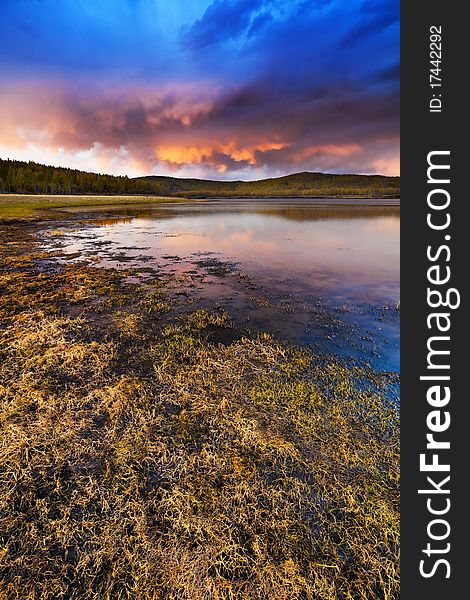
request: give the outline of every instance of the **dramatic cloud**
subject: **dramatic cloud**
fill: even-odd
[[[165,3],[161,0],[107,0],[99,3],[45,0],[38,2],[20,1],[3,5],[7,34],[0,39],[0,155],[130,175],[153,173],[248,179],[305,170],[339,172],[381,172],[394,175],[399,170],[399,106],[398,3],[386,1],[313,2],[278,0],[224,0]]]
[[[252,22],[270,14],[265,12],[253,19],[253,17],[262,7],[265,2],[264,0],[215,0],[207,9],[202,17],[191,26],[183,29],[182,41],[193,49],[203,48],[231,38],[237,38],[254,25],[253,33],[260,24],[256,25]]]

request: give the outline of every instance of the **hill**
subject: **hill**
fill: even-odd
[[[196,198],[233,197],[348,197],[375,198],[379,197],[396,198],[400,196],[400,178],[377,175],[361,175],[349,174],[345,175],[304,172],[285,176],[254,181],[221,181],[180,178],[165,176],[151,176],[132,178],[92,173],[66,168],[47,166],[32,162],[0,159],[0,193],[55,194],[139,194]]]
[[[356,175],[352,174],[344,175],[304,172],[285,176],[254,181],[219,181],[196,179],[185,179],[163,176],[149,176],[137,179],[143,182],[152,182],[159,186],[160,195],[183,196],[194,198],[203,197],[265,197],[269,196],[292,197],[323,197],[327,196],[374,197],[400,197],[400,178],[375,175]]]

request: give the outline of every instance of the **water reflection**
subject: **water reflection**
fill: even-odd
[[[398,370],[398,314],[391,309],[384,313],[381,307],[395,307],[399,297],[399,207],[382,205],[353,206],[347,205],[319,205],[316,201],[215,201],[126,209],[110,208],[97,214],[89,213],[82,227],[66,239],[68,252],[94,257],[98,265],[118,267],[145,266],[174,276],[178,288],[189,288],[207,301],[238,311],[240,319],[250,318],[252,322],[288,333],[296,339],[308,343],[318,339],[319,331],[314,316],[319,306],[338,311],[341,319],[357,329],[353,336],[359,336],[367,352],[374,352],[380,358],[382,367]],[[214,274],[227,272],[218,268],[225,261],[237,266],[233,275],[216,278]],[[336,335],[322,331],[324,346],[331,348]],[[269,298],[270,308],[260,309],[260,296]],[[246,273],[250,285],[241,286],[240,272]],[[202,256],[212,261],[212,272],[202,260]]]
[[[230,205],[212,203],[161,208],[154,211],[135,214],[133,218],[102,219],[93,223],[100,225],[100,232],[90,231],[88,238],[92,245],[94,239],[113,241],[116,247],[125,246],[129,257],[138,257],[141,249],[158,261],[164,256],[176,255],[185,260],[197,253],[219,253],[259,276],[296,279],[322,291],[328,283],[335,287],[335,293],[339,292],[338,286],[369,301],[396,302],[398,298],[399,258],[399,209],[395,207],[313,207],[300,204],[289,208],[273,203],[248,205],[244,203]]]

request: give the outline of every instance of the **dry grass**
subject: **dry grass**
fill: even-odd
[[[174,198],[162,196],[128,195],[39,195],[17,194],[0,194],[0,220],[16,220],[36,218],[57,217],[57,209],[81,209],[105,206],[137,207],[157,205],[163,203],[186,202],[186,198]]]
[[[266,334],[225,344],[212,343],[214,331],[222,332],[231,325],[226,315],[198,310],[183,320],[175,316],[158,281],[152,292],[123,282],[126,273],[74,266],[42,275],[37,268],[39,255],[24,228],[3,230],[4,270],[0,273],[1,375],[0,400],[0,598],[55,599],[63,598],[220,600],[225,599],[346,600],[398,598],[398,424],[396,411],[383,396],[384,378],[278,342]]]

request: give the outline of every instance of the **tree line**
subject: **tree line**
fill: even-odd
[[[220,181],[178,178],[163,176],[150,176],[132,179],[126,176],[117,176],[98,174],[67,168],[47,166],[32,162],[0,159],[0,193],[49,194],[95,194],[179,196],[191,198],[200,197],[303,197],[353,196],[362,197],[400,197],[400,177],[388,177],[376,175],[330,174],[307,172],[255,181]]]
[[[58,194],[158,194],[160,186],[156,185],[155,182],[130,179],[126,176],[116,176],[90,173],[74,169],[41,165],[34,162],[26,162],[6,159],[0,159],[0,193]]]

